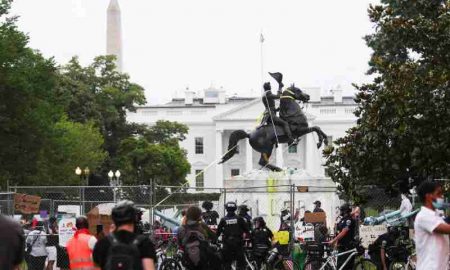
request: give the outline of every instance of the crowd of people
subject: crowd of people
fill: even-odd
[[[204,212],[198,206],[192,206],[185,210],[181,225],[172,233],[155,225],[153,235],[167,236],[173,234],[183,254],[183,264],[186,269],[232,269],[232,263],[236,263],[236,269],[245,269],[245,249],[251,248],[254,259],[259,267],[266,259],[271,248],[276,246],[280,252],[289,254],[288,246],[284,246],[275,240],[274,234],[267,226],[263,217],[252,218],[246,205],[238,205],[234,202],[225,203],[226,214],[222,219],[214,209],[211,202],[203,202]],[[76,218],[76,232],[65,248],[67,259],[66,265],[56,265],[61,269],[89,270],[134,269],[151,270],[156,269],[157,259],[155,244],[149,236],[143,233],[143,227],[140,219],[142,212],[129,201],[124,201],[117,204],[112,210],[111,217],[113,222],[110,234],[104,235],[98,231],[96,236],[90,234],[87,217],[81,216]],[[16,222],[4,216],[0,216],[0,269],[16,269],[25,260],[30,270],[49,270],[54,268],[57,255],[59,251],[56,219],[51,218],[45,223],[38,221],[26,227],[26,231]],[[441,210],[449,206],[444,201],[442,188],[439,183],[426,181],[418,187],[417,193],[423,204],[413,224],[415,231],[415,244],[417,255],[417,269],[448,269],[449,255],[449,242],[450,226],[443,218]],[[340,218],[337,223],[334,237],[326,240],[327,244],[336,247],[339,252],[344,252],[354,247],[362,212],[359,207],[343,204],[340,208]],[[394,243],[402,233],[397,227],[391,226],[386,234],[382,235],[371,245],[370,256],[380,269],[387,269],[389,258],[386,257],[386,248]],[[282,209],[280,216],[280,231],[286,231],[292,239],[291,219],[302,221],[296,212],[293,216],[288,209]],[[401,210],[411,211],[412,205],[402,196]],[[320,201],[315,201],[313,213],[323,212]],[[348,259],[346,255],[338,257],[338,266]],[[344,269],[351,269],[351,263]]]

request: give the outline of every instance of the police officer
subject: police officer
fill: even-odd
[[[247,205],[243,204],[238,207],[238,216],[242,217],[247,223],[247,225],[250,231],[252,228],[252,217],[247,213],[250,211]]]
[[[264,117],[262,123],[267,122],[267,124],[272,125],[272,121],[274,125],[279,125],[284,129],[286,136],[290,139],[288,144],[292,144],[294,140],[288,123],[276,115],[277,111],[278,111],[275,106],[275,100],[280,98],[282,85],[275,96],[272,92],[270,82],[266,82],[263,86],[264,90],[264,95],[263,93],[262,101],[266,109]]]
[[[340,207],[340,215],[343,217],[337,225],[337,235],[334,239],[329,242],[330,245],[334,245],[337,244],[339,253],[355,248],[355,238],[356,222],[352,219],[351,214],[351,208],[349,204],[345,204]],[[345,262],[350,254],[346,254],[338,257],[338,268]],[[353,267],[354,258],[352,258],[343,269],[352,269]]]
[[[218,238],[223,234],[222,240],[223,244],[223,248],[222,253],[223,253],[224,269],[226,270],[231,269],[231,265],[234,260],[237,264],[237,269],[245,269],[245,261],[243,235],[245,233],[249,234],[249,230],[246,222],[243,218],[236,215],[237,206],[235,202],[229,202],[225,204],[225,206],[227,212],[226,216],[221,219],[218,226],[217,233]]]

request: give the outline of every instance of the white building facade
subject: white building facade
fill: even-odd
[[[196,97],[194,91],[186,90],[184,98],[174,98],[171,102],[162,105],[138,107],[136,113],[128,113],[128,120],[136,123],[152,125],[159,120],[177,121],[188,126],[189,130],[185,140],[180,145],[187,150],[187,158],[191,165],[191,171],[187,178],[191,187],[222,188],[227,181],[232,181],[234,177],[262,167],[258,164],[261,155],[252,149],[247,140],[241,140],[238,145],[238,153],[223,165],[219,165],[218,161],[227,151],[229,137],[232,132],[239,129],[249,132],[259,125],[259,121],[264,110],[261,98],[227,97],[224,89],[216,89],[211,87],[203,91],[202,97]],[[355,125],[356,119],[353,113],[356,107],[353,97],[342,97],[342,90],[334,90],[330,96],[320,96],[320,88],[306,88],[303,90],[311,96],[310,102],[304,105],[304,110],[307,115],[310,126],[319,126],[328,136],[330,141],[345,135],[346,130]],[[286,145],[280,145],[272,154],[270,162],[284,168],[291,168],[302,169],[317,178],[326,178],[322,153],[323,148],[317,149],[316,145],[318,141],[317,134],[309,134],[304,136],[298,145],[287,149]]]

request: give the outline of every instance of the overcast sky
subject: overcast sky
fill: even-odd
[[[351,83],[359,83],[370,80],[365,74],[371,52],[361,37],[374,31],[374,27],[369,21],[367,14],[368,5],[378,0],[238,0],[119,0],[122,13],[124,71],[130,74],[132,80],[145,88],[148,101],[152,103],[163,102],[173,97],[176,90],[181,94],[188,85],[191,90],[200,91],[212,85],[226,89],[228,94],[258,95],[261,88],[261,64],[260,35],[261,29],[265,39],[263,50],[265,71],[279,71],[284,73],[287,83],[293,82],[302,87],[319,86],[325,91],[340,84],[347,94],[352,92]],[[53,56],[61,64],[66,63],[73,55],[78,55],[83,64],[89,64],[96,55],[106,54],[106,10],[110,0],[14,0],[11,14],[20,15],[19,28],[30,35],[31,47],[38,49],[47,57]]]

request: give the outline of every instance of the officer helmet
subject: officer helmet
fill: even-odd
[[[116,226],[119,226],[123,224],[133,223],[135,222],[138,211],[135,207],[134,203],[133,202],[128,200],[125,200],[120,202],[112,209],[112,213],[111,216],[113,221]]]
[[[341,214],[350,214],[352,210],[351,209],[351,208],[349,204],[345,203],[346,204],[341,205],[339,209],[340,209]]]
[[[266,223],[263,217],[256,217],[256,219],[255,217],[253,221],[255,225],[256,228],[256,224],[259,223],[259,226],[260,228],[265,226],[266,224]]]
[[[237,209],[237,204],[235,202],[229,201],[231,202],[227,202],[225,205],[225,209],[228,211],[226,212],[235,212]]]
[[[239,212],[246,213],[250,211],[248,207],[246,206],[248,205],[242,204],[244,205],[240,205],[238,208]]]

